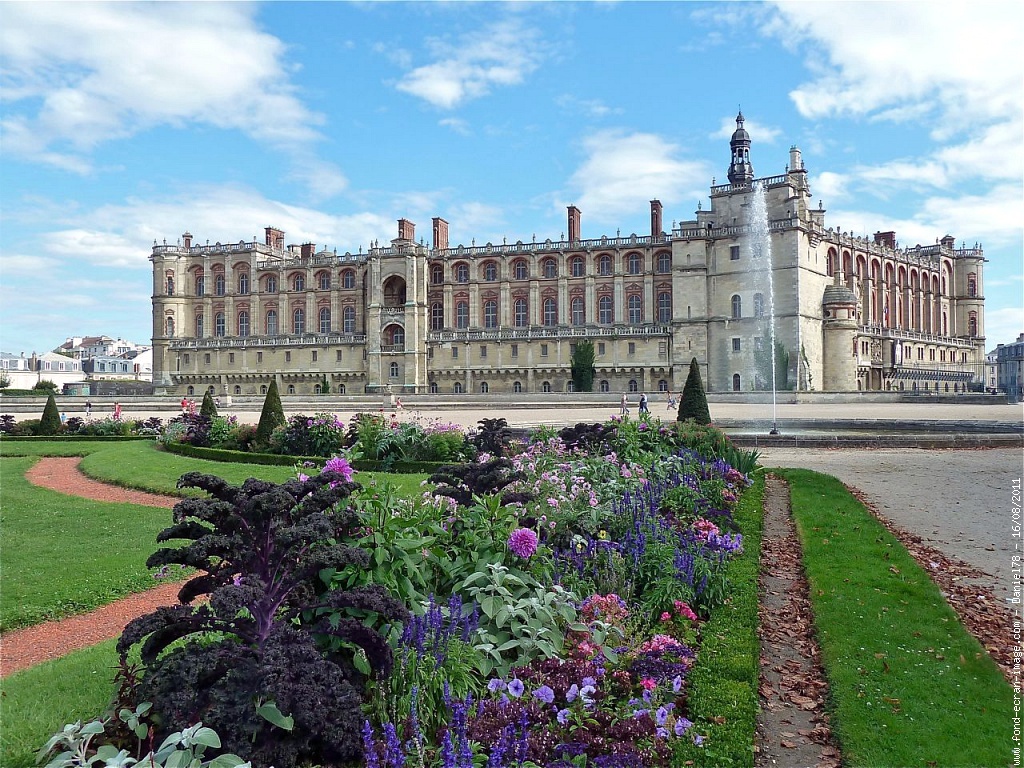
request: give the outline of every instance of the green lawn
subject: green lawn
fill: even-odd
[[[964,628],[933,582],[901,545],[835,478],[804,470],[773,470],[790,482],[793,513],[801,542],[823,661],[831,689],[833,728],[840,742],[845,765],[881,768],[888,766],[1007,766],[1011,760],[1010,717],[1013,711],[1012,692],[994,662]]]

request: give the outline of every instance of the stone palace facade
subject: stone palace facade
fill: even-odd
[[[661,202],[650,202],[651,234],[582,239],[580,209],[569,206],[567,239],[451,247],[446,220],[434,217],[431,243],[417,242],[414,223],[401,218],[395,240],[356,254],[319,250],[311,243],[286,245],[283,231],[268,226],[264,241],[196,245],[188,232],[174,245],[153,245],[153,377],[158,393],[259,395],[275,378],[282,394],[391,392],[400,393],[498,393],[571,391],[570,359],[577,342],[592,341],[596,354],[595,392],[679,391],[695,356],[709,391],[749,391],[770,386],[770,316],[774,308],[778,382],[804,390],[963,391],[984,374],[983,251],[978,247],[957,247],[948,234],[933,245],[900,247],[891,231],[863,238],[825,226],[825,209],[813,203],[800,151],[793,146],[784,173],[756,179],[749,158],[750,140],[740,113],[732,140],[728,184],[711,186],[709,206],[665,231]],[[764,190],[772,267],[754,258],[750,221],[753,197]]]

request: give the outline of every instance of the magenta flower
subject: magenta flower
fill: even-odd
[[[347,459],[340,457],[334,457],[327,461],[322,471],[332,471],[341,475],[346,482],[350,482],[353,477],[354,471]]]
[[[509,549],[516,555],[522,558],[528,558],[536,552],[538,544],[538,536],[532,529],[520,528],[513,531],[509,537],[508,542]]]

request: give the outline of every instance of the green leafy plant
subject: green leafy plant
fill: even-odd
[[[57,388],[56,383],[51,380],[42,379],[32,386],[32,390],[37,391],[43,391],[56,392]]]
[[[254,443],[261,446],[267,446],[275,429],[285,424],[285,417],[277,386],[276,380],[272,380],[268,389],[255,435]]]
[[[212,418],[216,417],[218,414],[215,402],[213,396],[208,389],[204,394],[204,395],[200,409],[200,414],[207,417]]]
[[[39,425],[38,434],[43,435],[54,435],[60,432],[62,426],[59,413],[53,393],[49,392]]]
[[[677,420],[682,421],[692,420],[699,424],[711,424],[711,419],[706,396],[697,361],[695,357],[691,359],[689,371],[680,400],[678,411]]]

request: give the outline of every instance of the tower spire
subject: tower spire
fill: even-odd
[[[730,142],[731,154],[731,162],[728,174],[728,178],[731,184],[751,184],[754,178],[754,173],[749,157],[750,143],[750,137],[744,126],[744,118],[740,110],[736,118],[736,129],[733,134]]]

